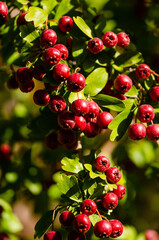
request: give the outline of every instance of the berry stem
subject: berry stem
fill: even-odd
[[[31,65],[32,68],[35,68],[33,64],[28,60],[26,65]]]
[[[105,220],[109,222],[109,221],[105,216],[101,215],[101,217],[105,219]]]
[[[45,22],[45,26],[47,30],[48,28],[48,17]]]
[[[54,208],[52,218],[52,232],[54,228],[54,226],[55,214],[58,207],[59,209],[60,205],[58,205]]]
[[[151,70],[151,73],[156,76],[159,77],[159,73],[158,75],[155,71]]]
[[[102,215],[99,213],[98,208],[96,211],[98,215],[101,219],[102,221]]]

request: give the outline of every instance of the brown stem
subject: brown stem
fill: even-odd
[[[52,232],[54,228],[54,227],[55,213],[58,207],[60,207],[60,205],[58,205],[54,208],[52,218]]]
[[[79,72],[81,70],[78,66],[75,70],[75,73]]]
[[[46,19],[45,26],[47,30],[48,28],[48,19]]]
[[[156,76],[159,77],[159,73],[158,75],[155,71],[151,70],[151,73]]]
[[[27,64],[29,64],[33,67],[31,68],[35,68],[35,67],[28,59]]]
[[[102,215],[99,213],[98,208],[96,211],[98,215],[101,219],[102,221]]]
[[[109,221],[105,216],[101,215],[102,217],[103,218],[107,221]]]

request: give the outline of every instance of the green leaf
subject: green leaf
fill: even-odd
[[[38,7],[30,7],[28,12],[25,16],[25,18],[28,22],[32,21],[34,22],[34,26],[37,27],[44,23],[48,17],[48,15],[46,11]]]
[[[139,90],[133,85],[129,91],[128,92],[127,91],[125,95],[128,96],[130,96],[137,97]]]
[[[90,38],[93,38],[92,31],[86,23],[81,17],[77,16],[76,19],[74,16],[73,19],[75,23],[82,32]]]
[[[20,35],[22,38],[23,39],[28,42],[30,43],[32,42],[39,37],[39,35],[37,31],[35,30],[33,25],[31,24],[26,24],[28,25],[24,25],[20,26]]]
[[[7,212],[3,212],[1,222],[1,229],[3,232],[16,233],[20,233],[18,232],[22,231],[23,227],[20,221],[13,213],[14,212],[5,211]]]
[[[11,207],[7,202],[0,198],[0,206],[2,206],[2,208],[6,211],[12,211]]]
[[[94,98],[93,96],[93,100],[95,100],[100,106],[105,107],[111,109],[115,111],[121,111],[125,109],[125,106],[124,101],[121,100],[114,97],[103,94],[100,94],[96,95]]]
[[[89,218],[93,226],[99,221],[102,219],[96,214],[93,214],[89,216]]]
[[[69,159],[68,157],[64,157],[61,162],[62,166],[62,169],[68,172],[75,173],[77,174],[78,173],[84,169],[82,163],[79,162],[79,158],[76,157],[75,159]]]
[[[96,95],[103,89],[107,82],[108,78],[108,74],[105,68],[99,67],[101,68],[97,68],[92,72],[90,73],[86,79],[85,94],[92,96],[95,96]]]
[[[29,179],[26,179],[24,183],[24,184],[29,191],[34,195],[36,195],[40,194],[40,193],[42,190],[42,185],[38,182],[33,182]]]
[[[58,5],[58,2],[55,0],[54,1],[50,0],[42,0],[41,3],[41,5],[45,11],[49,14],[50,14],[53,9]]]
[[[73,9],[74,5],[72,5],[71,0],[62,0],[58,7],[55,15],[55,19],[59,19],[67,13],[72,9]]]
[[[97,178],[98,177],[102,179],[103,180],[107,179],[106,178],[106,175],[103,173],[97,173],[92,170],[92,165],[90,164],[84,164],[84,167],[89,171],[89,175],[91,179]]]
[[[85,47],[85,42],[80,39],[79,41],[77,38],[73,45],[72,50],[72,54],[74,58],[80,57],[81,54],[82,56],[83,51],[84,53]]]
[[[140,52],[134,51],[127,51],[129,52],[125,52],[117,57],[115,60],[115,65],[117,65],[119,67],[129,67],[138,63],[141,61],[142,61],[143,57],[142,59],[142,54]]]
[[[29,2],[29,0],[17,0],[17,2],[21,3],[23,5],[27,5]]]
[[[78,202],[82,202],[82,197],[81,190],[80,190],[77,178],[74,176],[68,176],[64,174],[63,175],[62,173],[60,182],[58,182],[58,186],[61,192],[67,196],[69,198],[74,201]]]
[[[81,91],[77,93],[73,92],[71,92],[68,99],[69,101],[69,103],[71,103],[76,100],[79,99],[85,99],[84,92],[84,90]]]

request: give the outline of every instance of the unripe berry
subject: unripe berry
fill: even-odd
[[[151,88],[149,92],[150,97],[153,101],[158,102],[159,102],[159,86],[155,86]]]
[[[152,121],[155,116],[154,110],[152,106],[147,104],[144,104],[142,105],[138,108],[137,117],[141,122],[146,123]]]
[[[16,81],[21,84],[24,84],[32,81],[32,76],[33,78],[32,74],[32,70],[26,67],[22,67],[18,69],[16,73]]]
[[[33,101],[34,99],[35,104],[42,106],[46,106],[49,102],[50,101],[50,97],[47,91],[45,90],[38,90],[34,93],[33,97]]]
[[[17,83],[15,75],[11,75],[13,76],[10,76],[7,82],[7,85],[8,89],[18,89],[18,81]]]
[[[61,59],[61,55],[59,51],[60,50],[58,50],[55,48],[51,47],[51,48],[46,49],[43,54],[43,61],[47,64],[51,66],[52,66],[59,63]]]
[[[72,232],[69,232],[68,236],[68,240],[86,240],[86,238],[84,234],[79,233],[75,231],[70,231]]]
[[[60,82],[67,80],[68,76],[69,78],[70,71],[68,65],[64,63],[58,63],[53,69],[52,73],[54,80],[58,82],[58,83],[62,83]]]
[[[116,186],[117,186],[116,190],[115,187],[112,192],[117,195],[118,199],[119,200],[123,199],[126,193],[126,189],[124,185],[117,184]]]
[[[86,125],[84,132],[85,136],[89,138],[95,137],[96,136],[100,133],[100,129],[98,125],[96,123],[88,122]]]
[[[119,76],[115,79],[114,84],[114,88],[118,91],[122,93],[124,93],[130,90],[132,86],[133,82],[132,84],[132,80],[126,75],[122,74],[121,75],[117,75]]]
[[[55,44],[57,40],[57,36],[55,31],[51,29],[47,29],[43,31],[40,36],[40,41],[41,45],[45,47],[46,48],[51,47]]]
[[[20,83],[18,84],[19,88],[21,91],[26,93],[30,92],[34,89],[35,85],[33,79],[32,81],[25,83]]]
[[[146,135],[146,128],[143,124],[139,123],[133,123],[133,125],[132,123],[128,129],[128,135],[130,139],[134,140],[138,140],[143,139]]]
[[[55,47],[53,48],[55,48],[59,50],[61,55],[61,59],[65,59],[64,60],[68,58],[69,52],[68,54],[68,50],[66,46],[62,44],[57,44],[53,46]]]
[[[44,236],[44,240],[62,240],[62,236],[61,236],[60,232],[54,231],[49,231],[51,232],[46,232]]]
[[[82,99],[76,99],[78,100],[73,101],[71,105],[71,110],[74,114],[78,116],[82,115],[83,116],[87,114],[89,110],[88,103],[86,100]]]
[[[72,92],[78,92],[82,90],[83,90],[83,89],[85,86],[85,78],[82,74],[78,73],[73,73],[71,74],[70,74],[67,80],[67,86],[68,90],[70,90]]]
[[[149,229],[145,231],[145,236],[146,240],[159,240],[159,236],[157,232],[157,231],[150,229]]]
[[[0,3],[0,21],[3,21],[7,16],[8,12],[8,8],[6,4],[7,3],[1,2]]]
[[[97,125],[101,128],[106,129],[111,121],[113,120],[113,116],[108,112],[102,112],[98,114],[97,119]]]
[[[46,147],[50,150],[55,150],[59,148],[60,147],[60,143],[58,142],[57,135],[55,132],[53,132],[49,134],[45,137],[45,143]]]
[[[130,43],[130,39],[128,35],[124,32],[121,32],[117,34],[118,41],[117,45],[121,47],[125,47],[124,48],[128,46]]]
[[[76,231],[80,233],[85,233],[90,229],[91,225],[91,223],[88,216],[84,214],[81,214],[77,215],[73,223],[73,226]]]
[[[97,171],[102,172],[106,172],[109,167],[110,167],[110,162],[108,158],[104,156],[99,156],[95,159],[94,164],[94,165]]]
[[[110,167],[106,172],[107,181],[110,183],[117,183],[121,178],[121,174],[120,170],[116,167]]]
[[[61,31],[65,33],[68,32],[70,32],[73,26],[73,21],[71,17],[67,16],[62,16],[64,17],[61,17],[59,21],[58,26]]]
[[[149,66],[145,64],[140,64],[136,69],[135,73],[138,78],[141,79],[145,79],[149,77],[151,73],[151,70]]]
[[[112,231],[112,227],[110,223],[111,222],[109,222],[105,220],[100,220],[102,221],[97,222],[94,227],[93,230],[94,233],[96,237],[103,238],[109,237]]]
[[[118,199],[117,195],[111,192],[109,193],[107,193],[103,196],[102,201],[102,206],[106,209],[110,209],[108,210],[115,209],[117,207],[118,203]]]
[[[157,124],[151,124],[153,125],[149,125],[146,129],[146,135],[148,139],[152,141],[156,141],[159,140],[159,125]]]
[[[82,116],[75,116],[75,125],[73,129],[75,132],[80,132],[84,131],[84,130],[86,126],[86,119]]]
[[[123,225],[122,224],[119,220],[113,219],[109,221],[111,222],[110,223],[112,227],[112,233],[110,235],[111,238],[116,238],[122,235],[123,231]]]
[[[66,108],[66,104],[65,100],[62,96],[56,95],[55,96],[51,96],[49,103],[49,107],[51,111],[56,113],[61,112]]]
[[[80,211],[84,214],[88,216],[94,214],[96,212],[97,208],[96,204],[93,200],[89,199],[85,199],[81,204],[80,207]]]
[[[90,39],[88,42],[88,48],[91,53],[96,54],[102,51],[103,49],[103,43],[101,39],[97,38],[92,38],[94,39]]]
[[[107,32],[103,35],[102,40],[105,47],[110,48],[114,47],[117,43],[118,42],[118,38],[116,34],[112,32],[108,31],[110,32]]]
[[[61,112],[58,116],[58,122],[59,126],[65,129],[73,129],[75,125],[75,118],[74,114],[70,111],[65,111]]]
[[[60,223],[65,227],[71,227],[73,224],[73,220],[74,222],[75,217],[73,213],[69,211],[66,211],[62,212],[59,218]]]
[[[42,81],[43,80],[43,76],[47,73],[46,72],[43,65],[42,64],[40,65],[35,66],[35,67],[32,71],[33,77],[37,80]]]
[[[76,141],[77,140],[76,137],[75,133],[73,131],[69,129],[60,129],[58,133],[58,139],[59,143],[63,145],[70,144],[74,144]]]

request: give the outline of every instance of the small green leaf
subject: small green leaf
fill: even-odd
[[[92,72],[90,73],[86,79],[85,94],[92,96],[95,96],[96,95],[103,89],[107,82],[108,78],[108,74],[105,68],[99,67],[101,68],[97,68]]]
[[[93,38],[92,31],[86,23],[81,17],[77,16],[76,19],[74,16],[73,19],[75,23],[82,32],[86,35],[91,38]]]
[[[128,92],[127,91],[125,95],[128,96],[130,96],[137,97],[139,90],[133,85],[129,91]]]
[[[17,2],[21,3],[23,5],[27,5],[29,2],[29,0],[17,0]]]
[[[74,44],[73,45],[72,50],[72,54],[74,58],[81,57],[79,56],[83,54],[81,53],[83,53],[85,49],[84,50],[85,46],[85,42],[84,41],[83,42],[81,38],[80,40],[76,40]]]
[[[102,219],[96,214],[93,214],[89,216],[89,218],[93,226]]]
[[[32,21],[34,22],[34,26],[37,27],[44,23],[48,17],[48,15],[46,11],[38,7],[30,7],[28,12],[25,16],[25,18],[28,22]]]
[[[1,231],[5,232],[14,233],[20,233],[18,232],[22,231],[23,227],[20,221],[17,217],[18,216],[15,216],[13,212],[9,211],[5,211],[7,212],[3,212],[1,222]]]
[[[55,0],[54,1],[50,0],[42,0],[41,3],[41,5],[45,11],[49,14],[50,14],[53,9],[58,5],[58,2]]]
[[[39,36],[38,32],[35,30],[33,25],[31,24],[26,24],[28,25],[24,25],[20,26],[20,32],[21,30],[20,35],[25,41],[26,41],[30,43],[37,39]]]
[[[115,65],[117,65],[119,67],[129,67],[138,63],[142,61],[143,57],[142,59],[142,54],[140,52],[134,51],[127,51],[129,52],[125,52],[117,57],[115,60]]]
[[[103,180],[107,179],[106,178],[106,175],[103,173],[99,173],[93,172],[92,167],[92,165],[90,164],[84,164],[84,166],[89,172],[90,178],[93,179],[98,177],[102,179]]]
[[[67,13],[72,9],[73,9],[74,5],[72,5],[71,0],[62,0],[58,7],[55,15],[55,19],[59,19]]]
[[[70,159],[66,157],[65,157],[61,160],[62,168],[62,169],[68,172],[75,173],[77,174],[78,173],[84,169],[82,163],[79,162],[79,158],[76,157],[75,159]]]
[[[79,99],[85,99],[84,92],[84,90],[81,91],[77,93],[73,92],[71,92],[68,99],[69,101],[69,103],[71,103],[76,100]]]

